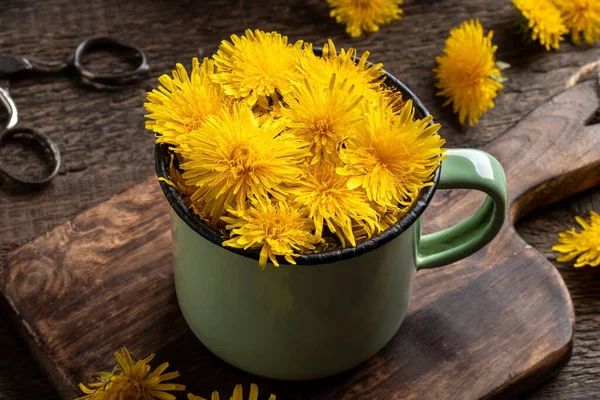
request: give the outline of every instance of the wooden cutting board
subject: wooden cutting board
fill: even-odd
[[[523,213],[600,183],[600,125],[590,125],[598,108],[597,83],[587,82],[575,86],[540,107],[484,149],[498,158],[505,167],[510,191],[510,217],[499,236],[491,244],[468,259],[442,269],[419,272],[409,314],[393,341],[373,358],[356,369],[331,378],[308,382],[277,382],[248,375],[215,358],[189,331],[178,309],[173,284],[168,205],[154,176],[11,253],[0,271],[0,293],[35,356],[65,398],[77,397],[77,382],[89,380],[95,371],[110,369],[114,363],[111,352],[125,345],[139,358],[155,351],[159,362],[168,361],[183,374],[178,382],[188,385],[189,390],[206,398],[214,388],[228,395],[236,383],[258,383],[262,394],[275,393],[278,399],[449,399],[514,398],[532,389],[556,374],[567,362],[571,353],[574,317],[570,298],[562,279],[550,263],[517,235],[513,224]],[[461,219],[472,212],[481,198],[471,194],[438,191],[425,216],[428,231]]]

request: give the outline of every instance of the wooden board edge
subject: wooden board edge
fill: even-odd
[[[561,371],[568,363],[571,358],[573,350],[573,333],[570,340],[562,347],[548,356],[537,364],[529,371],[524,374],[515,377],[483,398],[481,400],[502,399],[511,400],[520,398],[533,392],[558,375]],[[544,371],[542,374],[538,371]]]
[[[49,356],[49,352],[38,338],[37,333],[32,329],[27,321],[21,318],[12,301],[4,292],[0,287],[0,310],[6,315],[8,315],[26,348],[32,356],[42,371],[48,378],[50,382],[58,392],[63,399],[73,399],[78,397],[78,392],[69,382],[65,373]]]
[[[600,185],[600,159],[595,162],[565,174],[557,176],[540,183],[526,192],[519,195],[511,204],[508,217],[510,221],[511,225],[515,226],[520,220],[536,210],[538,210]]]
[[[107,203],[119,198],[130,191],[134,191],[139,185],[146,185],[157,179],[153,173],[143,180],[99,203],[79,213],[75,216],[57,225],[50,230],[37,236],[31,240],[21,244],[8,252],[6,260],[0,264],[0,310],[5,312],[9,317],[14,327],[28,351],[56,389],[62,398],[67,399],[73,399],[79,397],[79,392],[78,387],[71,384],[66,374],[51,358],[48,350],[39,338],[39,334],[35,330],[19,313],[10,297],[6,292],[5,287],[6,282],[5,275],[13,255],[25,246],[30,246],[54,233],[59,230],[90,213],[94,210],[103,206]]]
[[[561,297],[566,300],[570,311],[568,323],[570,328],[568,335],[565,339],[563,344],[537,363],[530,369],[521,374],[517,375],[492,391],[480,400],[499,399],[511,400],[520,398],[538,389],[544,384],[559,374],[563,368],[567,365],[572,356],[574,343],[575,321],[575,311],[571,296],[567,286],[556,267],[549,262],[546,257],[530,245],[526,244],[542,257],[546,259],[547,266],[552,272],[557,283],[561,289]],[[513,226],[513,229],[520,239],[527,243],[516,231]]]

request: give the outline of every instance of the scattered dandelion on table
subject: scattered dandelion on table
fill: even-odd
[[[150,363],[156,355],[152,354],[144,359],[135,361],[127,348],[124,347],[114,353],[117,363],[112,372],[101,372],[97,374],[97,381],[85,385],[80,383],[79,387],[85,395],[76,400],[176,400],[176,396],[169,392],[180,391],[185,391],[185,385],[169,383],[164,383],[180,376],[177,371],[164,373],[170,364],[164,363],[152,371]],[[242,385],[236,385],[230,400],[244,400]],[[258,400],[258,386],[252,383],[247,400]],[[190,400],[206,400],[189,392],[186,397]],[[211,400],[219,400],[219,393],[215,391],[211,396]],[[271,394],[268,400],[276,400],[276,396]]]
[[[501,72],[496,62],[495,53],[498,47],[492,44],[493,33],[491,29],[485,36],[482,27],[478,20],[469,20],[450,30],[450,35],[446,42],[443,55],[436,57],[437,66],[434,70],[436,81],[436,87],[440,89],[436,94],[447,98],[444,106],[452,104],[453,113],[457,113],[461,124],[468,122],[470,126],[477,124],[484,113],[494,107],[494,101],[499,91],[503,88]]]
[[[600,41],[600,1],[596,0],[555,0],[555,2],[561,12],[564,23],[571,33],[571,39],[576,45],[580,45],[584,40],[587,44],[592,45]]]
[[[573,228],[567,231],[559,233],[558,238],[558,244],[552,247],[552,250],[564,254],[556,259],[560,262],[568,262],[575,260],[574,266],[577,267],[589,266],[594,267],[600,265],[600,215],[591,210],[589,221],[577,215],[575,219],[582,229],[578,231]]]
[[[245,400],[243,393],[242,385],[236,385],[233,393],[230,399],[233,400]],[[258,400],[258,388],[256,384],[251,384],[249,396],[246,400]],[[188,394],[188,400],[205,400],[204,398],[197,396],[193,394]],[[219,392],[213,392],[211,396],[210,400],[220,400]],[[271,394],[267,400],[276,400],[276,395]]]
[[[331,9],[330,16],[336,19],[337,22],[346,26],[346,32],[352,37],[359,37],[365,32],[374,32],[378,31],[380,26],[402,18],[403,10],[399,7],[403,4],[403,0],[327,0]]]
[[[164,373],[170,364],[164,363],[152,371],[149,363],[154,359],[155,355],[151,355],[142,360],[134,361],[128,349],[124,347],[114,353],[118,364],[112,372],[101,372],[97,374],[97,380],[86,385],[80,384],[80,388],[85,395],[76,400],[110,400],[117,399],[140,400],[176,400],[175,396],[168,392],[185,390],[185,385],[169,383],[164,383],[180,376],[177,371]]]
[[[564,23],[559,9],[552,0],[511,0],[521,15],[521,19],[520,24],[524,34],[532,40],[537,41],[548,51],[559,48],[564,35],[569,31]]]

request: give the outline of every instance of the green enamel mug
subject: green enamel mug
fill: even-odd
[[[258,266],[258,252],[248,252],[220,246],[224,239],[190,211],[174,188],[161,181],[161,186],[172,208],[172,228],[175,285],[178,301],[185,320],[201,342],[218,357],[239,368],[256,375],[283,380],[304,380],[330,376],[355,367],[373,356],[387,344],[397,332],[407,313],[416,272],[421,269],[440,267],[469,256],[489,243],[499,231],[505,219],[507,204],[507,188],[503,169],[497,160],[485,152],[468,149],[450,149],[433,177],[434,185],[423,189],[417,201],[407,215],[383,233],[353,248],[296,257],[297,265],[282,264],[278,269],[269,264],[263,271]],[[457,225],[433,234],[422,235],[420,218],[437,189],[473,189],[487,193],[487,199],[475,214]],[[401,91],[405,99],[412,99],[418,115],[421,119],[430,114],[417,97],[395,77],[386,73],[387,84]],[[156,163],[158,176],[170,179],[169,172],[171,153],[166,145],[156,145]]]

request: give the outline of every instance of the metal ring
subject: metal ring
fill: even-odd
[[[119,41],[115,39],[104,37],[99,37],[86,40],[79,45],[76,49],[73,56],[73,65],[80,75],[83,82],[84,83],[100,90],[113,90],[121,86],[146,78],[149,74],[150,70],[145,53],[137,46]],[[137,53],[140,58],[140,63],[135,70],[118,74],[100,74],[93,71],[83,65],[83,57],[93,49],[102,46],[125,49]]]
[[[8,129],[0,132],[0,147],[8,139],[20,134],[25,134],[31,137],[37,141],[46,149],[51,153],[53,161],[53,169],[50,174],[40,179],[32,179],[26,178],[16,175],[12,172],[0,161],[0,173],[1,173],[15,181],[25,184],[34,185],[42,185],[47,183],[53,179],[58,174],[61,160],[59,149],[55,142],[47,135],[34,129],[23,127],[15,127],[17,128]]]

